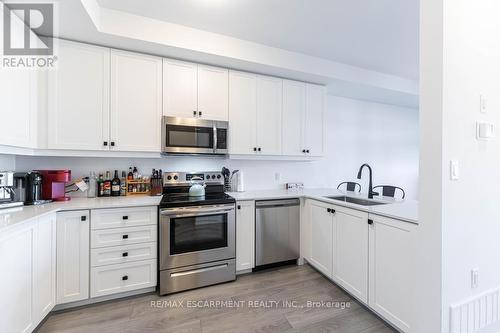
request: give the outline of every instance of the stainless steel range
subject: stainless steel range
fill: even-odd
[[[165,173],[163,195],[160,205],[159,259],[160,275],[160,294],[162,295],[223,282],[235,280],[235,199],[225,194],[222,175],[218,172],[206,172],[184,173]],[[204,196],[189,196],[189,189],[193,182],[200,182],[200,178],[206,184]]]

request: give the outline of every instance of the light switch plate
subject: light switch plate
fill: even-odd
[[[460,171],[459,164],[458,160],[451,160],[450,163],[450,179],[453,180],[459,180],[460,176]]]
[[[494,128],[494,124],[492,123],[486,122],[482,122],[478,121],[476,124],[476,135],[478,140],[488,140],[494,137],[495,133]]]

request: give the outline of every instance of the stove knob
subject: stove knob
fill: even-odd
[[[221,177],[220,173],[218,176],[217,174],[217,179],[220,179]]]
[[[167,180],[171,180],[172,178],[169,174],[167,177]]]
[[[205,179],[209,180],[207,179],[210,179],[210,175],[207,174],[205,178]]]
[[[211,177],[212,179],[216,179],[214,178],[217,176],[213,175]]]
[[[178,176],[176,174],[174,177],[174,180],[178,180]]]

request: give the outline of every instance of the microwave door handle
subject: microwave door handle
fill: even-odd
[[[216,153],[217,153],[217,128],[215,123],[214,121],[213,128],[213,152]]]

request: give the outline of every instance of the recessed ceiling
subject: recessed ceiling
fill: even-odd
[[[419,0],[162,0],[98,0],[101,6],[143,16],[229,36],[347,64],[412,79],[418,79],[419,7]]]

